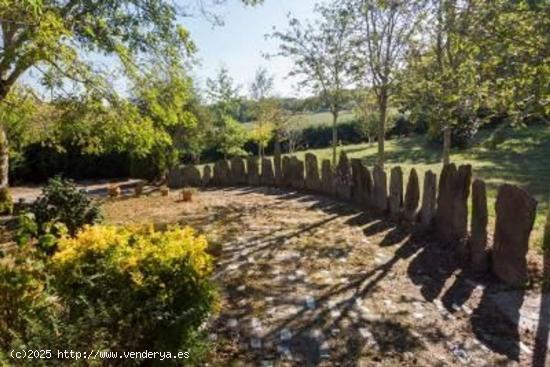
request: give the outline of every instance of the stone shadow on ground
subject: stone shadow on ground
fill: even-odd
[[[432,302],[440,298],[444,314],[451,319],[456,312],[462,310],[468,312],[472,331],[480,342],[493,351],[515,361],[519,361],[520,356],[519,311],[522,305],[524,297],[524,291],[514,292],[514,297],[509,298],[506,303],[507,313],[506,318],[495,306],[496,298],[492,295],[506,288],[491,276],[486,275],[481,277],[464,270],[454,245],[439,243],[433,238],[414,259],[410,264],[408,270],[409,276],[413,283],[419,285],[422,296],[428,301]],[[482,290],[481,299],[475,310],[469,310],[466,304],[477,287]],[[450,285],[446,284],[451,278],[455,279]]]
[[[389,325],[387,320],[360,321],[344,327],[339,323],[351,314],[358,300],[369,297],[398,261],[412,258],[407,270],[408,278],[419,288],[424,300],[432,302],[439,299],[447,314],[451,315],[459,309],[463,309],[477,287],[483,288],[481,301],[475,310],[468,312],[470,323],[474,334],[480,342],[493,351],[518,362],[520,351],[520,337],[518,329],[519,311],[524,296],[520,294],[509,306],[517,315],[515,323],[499,314],[490,295],[503,289],[494,279],[478,278],[464,271],[453,247],[439,242],[434,236],[413,234],[409,228],[378,217],[361,209],[326,198],[279,189],[253,188],[234,188],[226,190],[237,193],[259,193],[308,203],[307,210],[321,210],[333,216],[304,226],[289,233],[281,234],[279,230],[254,237],[248,243],[231,249],[228,254],[233,256],[229,262],[223,263],[223,267],[230,266],[233,261],[241,261],[248,256],[266,253],[270,256],[288,240],[306,234],[310,234],[344,215],[350,216],[342,222],[348,225],[360,227],[366,238],[386,232],[382,241],[376,242],[379,248],[400,245],[390,259],[366,271],[347,274],[346,282],[320,288],[321,292],[314,302],[324,305],[313,310],[303,307],[303,300],[289,300],[290,291],[285,285],[251,290],[261,296],[281,299],[301,310],[285,318],[269,329],[264,339],[276,342],[283,331],[289,329],[295,331],[290,340],[293,354],[299,355],[311,365],[318,365],[323,353],[322,341],[311,337],[312,331],[318,330],[323,335],[329,335],[336,329],[345,331],[350,336],[341,340],[347,345],[335,350],[347,353],[347,358],[359,359],[366,342],[364,337],[357,337],[357,330],[361,327],[368,327],[378,346],[399,353],[421,347],[420,343],[406,325]],[[539,322],[539,334],[548,334],[548,323]],[[433,330],[434,340],[437,340],[438,330]],[[333,310],[337,310],[338,317],[332,317]],[[303,257],[312,255],[308,252],[299,255]],[[328,257],[334,258],[334,254],[327,253]],[[246,264],[241,270],[246,273]]]

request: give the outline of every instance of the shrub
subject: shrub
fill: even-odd
[[[204,237],[196,235],[192,229],[173,227],[161,232],[145,226],[131,227],[92,226],[84,228],[76,237],[63,236],[59,241],[59,251],[49,258],[29,242],[21,245],[8,262],[0,259],[0,365],[10,365],[10,357],[1,351],[16,349],[40,349],[47,345],[49,349],[163,351],[189,351],[192,359],[185,362],[196,364],[204,351],[204,336],[198,329],[216,306],[214,289],[210,281],[212,258],[206,253],[207,243]],[[33,360],[22,361],[21,365],[33,365]],[[132,365],[138,361],[126,361]]]
[[[0,190],[0,214],[11,214],[13,210],[13,201],[10,193],[7,187],[1,187]]]
[[[30,209],[34,215],[38,228],[38,235],[46,233],[48,224],[54,223],[61,223],[65,225],[71,235],[74,235],[83,225],[97,223],[101,218],[100,206],[90,198],[88,196],[84,190],[79,190],[73,181],[57,177],[49,180],[47,185],[43,189],[42,194],[35,202]]]
[[[113,348],[123,350],[185,350],[193,347],[197,330],[214,308],[215,292],[209,280],[213,267],[211,257],[206,253],[207,242],[203,236],[197,236],[191,228],[170,228],[164,232],[156,231],[151,227],[129,227],[93,226],[83,230],[75,238],[65,237],[58,242],[58,251],[52,258],[51,266],[54,274],[54,284],[69,311],[68,322],[72,324],[89,325],[109,338],[106,342]],[[80,339],[83,347],[88,342],[86,330]]]

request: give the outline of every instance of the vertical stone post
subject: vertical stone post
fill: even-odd
[[[389,205],[389,209],[390,215],[392,219],[397,220],[400,218],[403,204],[403,173],[401,167],[397,166],[392,169],[390,173],[390,182]]]
[[[387,181],[387,177],[386,173],[379,165],[375,165],[373,172],[374,185],[373,192],[373,205],[375,210],[380,214],[386,214],[388,207],[388,198]]]
[[[364,207],[365,178],[366,174],[365,171],[365,167],[360,159],[351,159],[352,185],[351,194],[353,202],[359,206]]]
[[[459,243],[459,250],[464,258],[467,254],[468,226],[468,200],[470,192],[472,173],[472,169],[471,165],[462,165],[458,168],[457,177],[455,183],[453,210],[453,235]]]
[[[185,183],[184,182],[183,172],[183,168],[179,166],[173,168],[169,170],[167,177],[167,186],[172,189],[178,189],[184,187]]]
[[[275,143],[275,147],[273,163],[274,167],[275,183],[276,186],[282,186],[283,184],[283,174],[281,156],[281,151],[280,144],[278,141]]]
[[[307,153],[305,156],[305,172],[306,170],[305,185],[306,189],[315,192],[321,192],[321,182],[319,172],[317,157],[311,153]]]
[[[325,195],[330,196],[334,195],[334,176],[331,165],[331,161],[327,159],[322,161],[322,174],[321,178],[322,182],[322,191]]]
[[[304,163],[297,158],[294,155],[291,159],[291,186],[295,189],[299,190],[303,189],[305,184],[304,179]]]
[[[369,209],[374,207],[374,186],[373,177],[370,170],[366,166],[364,171],[365,175],[363,195],[363,200],[365,208]]]
[[[351,198],[351,183],[352,179],[350,163],[348,158],[344,151],[341,151],[338,164],[336,166],[334,179],[336,194],[338,198],[344,200],[349,201]]]
[[[256,156],[251,156],[247,158],[247,174],[248,172],[247,178],[248,184],[252,186],[257,186],[260,184],[259,167],[259,160]]]
[[[448,164],[443,167],[440,178],[438,192],[436,215],[436,228],[439,238],[443,241],[449,243],[454,243],[455,240],[454,235],[453,213],[454,207],[454,193],[456,185],[457,170],[455,164]]]
[[[437,180],[436,175],[431,171],[427,171],[425,175],[423,187],[422,202],[422,206],[420,212],[420,228],[424,231],[428,231],[432,229],[433,224],[436,210]]]
[[[470,268],[475,272],[481,273],[486,272],[488,267],[487,252],[487,236],[488,214],[486,191],[485,181],[475,179],[472,185],[472,205],[471,234],[469,244],[469,252]]]
[[[493,273],[499,278],[506,283],[513,286],[523,286],[527,281],[527,261],[526,256],[528,251],[530,234],[533,228],[536,212],[537,202],[525,191],[515,186],[504,184],[499,189],[495,206],[496,212],[496,222],[491,264]]]
[[[262,185],[268,186],[272,186],[275,184],[275,180],[273,168],[271,159],[267,158],[263,158],[262,160],[261,175],[261,181]]]
[[[247,183],[247,178],[245,164],[243,157],[233,157],[230,162],[231,162],[231,183],[234,185],[242,185]]]
[[[202,185],[203,187],[207,187],[211,185],[212,177],[211,169],[210,165],[205,165],[203,169],[202,181]]]
[[[547,203],[548,207],[548,211],[546,219],[544,234],[543,241],[543,283],[546,289],[550,290],[550,197]]]
[[[193,165],[186,165],[188,166],[183,167],[182,171],[183,175],[183,183],[184,187],[188,186],[189,187],[197,187],[201,186],[201,180],[200,171]]]
[[[405,199],[404,210],[404,217],[408,222],[415,223],[417,219],[418,211],[418,207],[420,198],[420,194],[418,174],[413,167],[410,172],[409,178],[407,184]]]
[[[285,187],[289,187],[291,186],[292,176],[292,172],[291,161],[290,157],[286,156],[285,155],[282,159],[282,186]]]

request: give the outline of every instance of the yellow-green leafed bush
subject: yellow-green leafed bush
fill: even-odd
[[[79,341],[84,347],[91,330],[107,336],[105,342],[111,349],[134,350],[180,351],[194,348],[198,329],[215,307],[215,292],[209,278],[213,268],[211,256],[206,253],[207,243],[205,238],[196,234],[193,229],[173,227],[163,232],[154,230],[152,226],[115,227],[110,225],[85,227],[76,237],[62,237],[58,243],[58,251],[51,259],[50,267],[53,274],[54,284],[68,312],[68,321],[89,329],[84,331]],[[88,341],[95,345],[99,343]]]

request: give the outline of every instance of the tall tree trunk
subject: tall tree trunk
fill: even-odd
[[[333,119],[332,140],[332,148],[333,152],[332,157],[333,166],[335,166],[337,162],[336,163],[337,155],[337,150],[338,138],[337,125],[338,113],[337,109],[332,111]]]
[[[378,100],[379,104],[379,111],[378,134],[378,164],[383,170],[385,159],[385,129],[387,110],[388,98],[387,91],[387,87],[382,87]]]
[[[445,165],[450,164],[450,160],[451,138],[451,129],[448,125],[443,128],[443,151],[442,156],[443,164]]]
[[[8,187],[9,160],[9,154],[8,141],[4,129],[0,126],[0,188]]]

